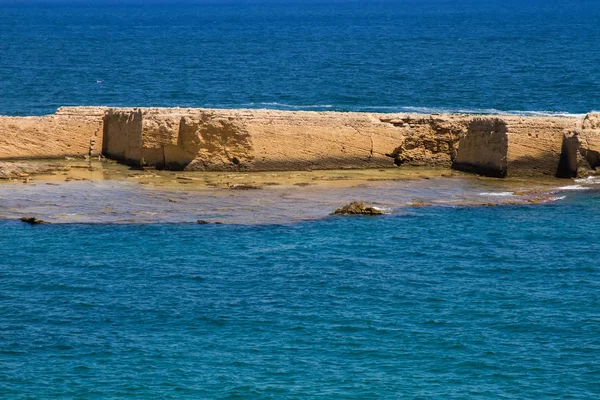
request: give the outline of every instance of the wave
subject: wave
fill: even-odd
[[[556,188],[559,190],[566,191],[573,191],[586,190],[590,190],[591,188],[585,186],[579,185],[572,185],[568,186],[564,186]]]
[[[501,197],[507,197],[514,196],[514,193],[512,192],[485,192],[483,193],[479,193],[480,196],[484,196]]]
[[[575,179],[574,182],[578,183],[591,184],[600,184],[600,177],[596,176],[589,176],[586,178]]]
[[[261,106],[272,106],[276,108],[301,110],[304,109],[329,109],[334,107],[333,105],[327,104],[300,105],[295,105],[276,102],[260,102],[256,103],[254,102],[243,104],[243,106],[248,106],[252,107]]]
[[[556,201],[564,200],[566,197],[567,196],[554,196],[556,197],[551,197],[550,196],[549,201],[553,202]]]
[[[493,108],[462,108],[440,107],[400,106],[356,106],[324,104],[310,104],[306,105],[277,102],[252,102],[239,105],[245,107],[255,108],[259,107],[279,109],[308,110],[312,111],[317,110],[329,110],[357,112],[407,113],[430,114],[465,114],[488,115],[505,115],[528,116],[574,117],[580,118],[583,117],[588,113],[571,113],[563,111],[536,111],[514,110],[501,110]]]

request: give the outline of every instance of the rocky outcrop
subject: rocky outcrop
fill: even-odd
[[[43,220],[32,217],[23,217],[19,220],[30,225],[36,225],[47,224],[49,223]]]
[[[585,159],[587,161],[590,168],[595,169],[600,167],[600,113],[589,113],[583,119],[579,136],[580,138],[580,153]]]
[[[401,131],[403,138],[402,142],[389,156],[393,158],[395,165],[427,166],[438,167],[450,167],[457,153],[459,140],[466,134],[466,128],[471,117],[464,115],[426,115],[411,114],[399,116],[378,116],[381,121],[391,124]]]
[[[579,161],[580,161],[579,157],[580,143],[578,135],[576,132],[570,132],[565,134],[563,139],[559,161],[556,173],[556,177],[561,178],[574,178],[578,176],[578,172],[580,165]]]
[[[585,176],[595,172],[600,165],[600,113],[589,113],[580,121],[578,121],[577,127],[572,131],[564,134],[563,138],[559,164],[556,172],[556,176],[562,178],[571,178],[579,176]]]
[[[102,155],[135,166],[153,166],[171,170],[240,171],[388,168],[404,166],[448,167],[494,177],[515,176],[573,176],[573,168],[580,169],[580,159],[573,164],[573,147],[578,158],[585,160],[588,169],[600,166],[600,114],[588,114],[585,118],[569,117],[536,117],[503,115],[479,116],[463,114],[395,114],[254,110],[239,109],[229,110],[181,108],[133,108],[65,107],[53,115],[38,117],[0,117],[0,159]]]
[[[457,155],[453,162],[452,167],[458,170],[477,173],[482,175],[496,177],[505,177],[507,173],[508,137],[508,128],[506,122],[499,118],[475,118],[468,125],[466,135],[461,138]]]
[[[37,158],[61,158],[67,156],[97,156],[101,154],[102,146],[102,117],[107,109],[103,107],[62,107],[53,115],[37,117],[12,117],[0,116],[0,159]]]
[[[499,116],[507,125],[508,148],[507,153],[507,176],[554,176],[558,165],[564,135],[573,130],[580,119],[575,117],[544,117],[522,116]]]
[[[104,144],[106,156],[141,165],[154,165],[160,168],[194,170],[286,170],[394,167],[393,159],[386,155],[393,152],[404,137],[404,132],[370,114],[362,113],[338,113],[292,112],[265,110],[154,109],[110,109],[104,119]],[[124,124],[132,133],[123,133]],[[138,158],[131,159],[134,153]],[[135,116],[141,116],[141,121]]]
[[[102,155],[128,164],[139,165],[142,157],[142,115],[140,110],[125,114],[108,110],[105,114],[103,120],[103,138]]]
[[[374,206],[366,205],[362,202],[355,201],[338,209],[333,212],[332,215],[367,215],[372,216],[379,215],[383,215],[384,213],[382,210]]]

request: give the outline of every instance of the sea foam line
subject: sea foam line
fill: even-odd
[[[465,114],[488,115],[505,115],[528,116],[567,117],[573,117],[580,118],[584,117],[587,113],[572,113],[561,111],[542,111],[502,110],[491,108],[456,108],[434,107],[406,106],[355,106],[324,104],[310,104],[306,105],[275,102],[252,102],[241,104],[242,107],[272,107],[280,109],[289,109],[300,110],[305,109],[309,110],[320,109],[332,109],[355,112],[388,112],[428,114]]]
[[[585,186],[579,185],[571,185],[569,186],[564,186],[556,188],[559,190],[568,191],[569,191],[590,190],[591,188]]]
[[[479,193],[480,196],[484,196],[503,197],[507,197],[514,196],[514,193],[512,192],[482,192],[484,193]]]

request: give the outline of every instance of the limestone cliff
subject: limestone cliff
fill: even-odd
[[[102,129],[103,125],[102,118],[106,109],[102,107],[63,107],[58,110],[56,114],[42,117],[12,117],[0,116],[0,159],[19,158],[58,158],[68,156],[83,156],[87,155],[96,156],[101,153],[102,145]]]
[[[15,158],[46,158],[100,154],[134,166],[151,166],[175,170],[246,170],[250,171],[361,168],[385,168],[409,165],[413,166],[450,167],[489,176],[573,176],[573,169],[594,169],[600,166],[600,114],[588,114],[585,118],[569,117],[537,117],[502,115],[395,114],[289,111],[233,109],[65,107],[53,115],[38,117],[0,117],[0,159]]]
[[[267,170],[320,169],[384,167],[395,166],[390,155],[404,139],[404,131],[382,121],[373,114],[353,113],[290,112],[267,110],[154,109],[112,109],[106,114],[104,136],[105,152],[107,156],[142,165],[155,165],[161,168],[195,170]],[[142,132],[133,136],[142,138],[141,143],[135,142],[137,149],[131,149],[132,140],[123,140],[122,121],[128,121],[130,132]],[[142,155],[134,160],[128,155],[136,153]],[[141,122],[136,119],[133,115],[141,115]]]
[[[574,129],[566,132],[563,136],[559,165],[555,176],[563,178],[568,178],[587,175],[600,166],[600,113],[589,113],[583,119],[578,120]]]

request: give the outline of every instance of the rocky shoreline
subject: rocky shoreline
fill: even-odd
[[[291,111],[235,109],[62,107],[53,115],[37,117],[14,117],[0,116],[0,160],[57,159],[68,157],[105,157],[131,166],[181,171],[288,171],[395,168],[409,166],[453,169],[490,177],[552,177],[569,178],[592,175],[600,164],[600,113],[590,113],[582,117],[446,114],[397,114]]]

